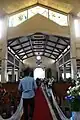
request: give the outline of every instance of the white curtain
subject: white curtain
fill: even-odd
[[[0,115],[0,120],[20,120],[23,113],[23,102],[22,98],[21,98],[19,106],[18,106],[16,111],[10,118],[6,119],[3,119]]]
[[[80,112],[72,112],[72,116],[71,120],[80,120]]]
[[[60,116],[61,120],[71,120],[67,118],[62,111],[58,105],[54,97],[52,90],[50,90],[51,95],[52,97],[53,103],[58,112],[59,116]]]
[[[55,106],[61,119],[62,120],[80,120],[80,112],[72,112],[72,117],[69,119],[65,116],[60,108],[57,103],[52,92],[52,90],[50,90],[52,97],[54,106]]]
[[[80,120],[80,112],[72,112],[72,117],[69,119],[66,117],[58,105],[54,97],[52,90],[50,90],[51,95],[52,97],[53,103],[58,112],[59,116],[60,116],[61,120]]]

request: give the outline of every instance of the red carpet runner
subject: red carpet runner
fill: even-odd
[[[33,120],[52,120],[52,117],[49,110],[46,100],[43,93],[41,89],[39,88],[36,93],[35,104],[35,108]]]
[[[42,91],[40,87],[39,89],[37,89],[35,100],[35,108],[34,113],[33,120],[53,120],[51,114],[49,110],[49,108],[47,104],[46,100]],[[23,120],[23,119],[24,118],[20,119]]]

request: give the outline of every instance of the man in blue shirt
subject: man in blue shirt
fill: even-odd
[[[37,88],[37,86],[35,80],[34,81],[33,77],[30,76],[31,72],[31,70],[32,69],[28,68],[24,70],[24,77],[20,82],[18,88],[21,93],[22,91],[23,104],[24,116],[24,120],[32,120],[34,109],[34,102],[35,92]],[[30,108],[29,117],[28,115],[28,105]]]

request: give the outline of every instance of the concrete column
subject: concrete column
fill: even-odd
[[[77,59],[73,58],[71,60],[71,78],[75,80],[77,80],[77,69],[76,60]]]
[[[12,81],[10,82],[15,82],[15,68],[16,67],[12,66]]]
[[[52,63],[54,64],[51,64],[50,68],[51,68],[52,73],[52,77],[57,78],[57,72],[56,63]],[[56,79],[57,81],[59,80],[57,79]]]
[[[24,66],[23,65],[20,60],[19,62],[19,69],[18,73],[19,75],[18,74],[20,80],[21,77],[21,73],[23,69]]]
[[[70,34],[70,52],[71,66],[71,78],[75,80],[77,80],[77,71],[76,58],[76,43],[77,37],[76,39],[75,33],[74,20],[75,19],[74,16],[70,15],[69,16],[69,20]]]
[[[63,71],[64,77],[64,81],[66,81],[66,66],[67,65],[63,64]]]
[[[18,67],[17,73],[18,75],[18,82],[20,78],[20,72]]]
[[[66,67],[64,59],[64,55],[63,57],[63,71],[64,77],[64,81],[66,81]]]
[[[4,83],[6,82],[7,76],[7,42],[8,36],[7,38],[8,24],[8,16],[2,16],[4,17],[0,18],[0,48],[2,49],[1,52],[1,82]]]
[[[19,60],[19,67],[17,71],[18,76],[18,80],[16,81],[19,81],[20,77],[21,68],[21,64]]]
[[[2,59],[1,64],[1,83],[6,83],[7,77],[7,59]]]
[[[59,67],[59,72],[60,70],[59,74],[60,72],[60,81],[62,78],[62,74],[63,72],[61,67]]]
[[[58,82],[60,79],[60,72],[59,65],[59,61],[56,62],[56,67],[58,75]]]
[[[14,58],[14,65],[12,67],[12,82],[15,82],[15,56]]]

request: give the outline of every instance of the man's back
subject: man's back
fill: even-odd
[[[37,87],[35,80],[34,81],[33,77],[30,77],[32,71],[29,67],[27,68],[23,71],[24,77],[20,82],[19,87],[18,86],[19,91],[23,92],[22,93],[23,105],[24,116],[24,120],[32,120],[33,116],[34,109],[35,105],[35,90]],[[29,106],[30,109],[28,109]]]
[[[28,76],[29,77],[25,77],[20,81],[19,88],[18,88],[21,92],[22,90],[22,98],[31,98],[35,96],[35,89],[37,88],[36,83],[32,77]]]

